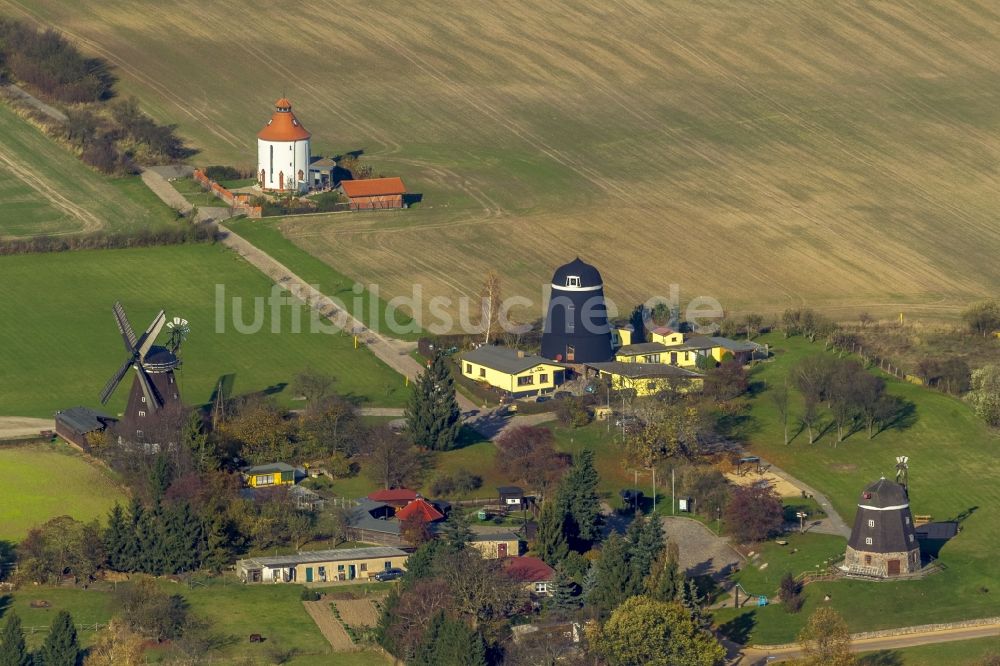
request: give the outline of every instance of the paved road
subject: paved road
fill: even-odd
[[[680,565],[687,574],[693,576],[711,574],[715,579],[727,576],[735,570],[742,560],[741,556],[732,548],[728,538],[720,537],[702,523],[690,518],[666,516],[662,520],[664,533],[667,538],[678,544]]]
[[[47,419],[27,417],[0,417],[0,439],[17,439],[36,436],[43,430],[54,430],[55,424],[54,419]]]
[[[995,636],[1000,636],[1000,623],[978,626],[950,628],[893,636],[857,639],[852,642],[852,652],[866,652],[895,649],[929,644],[965,640]],[[769,650],[764,648],[745,648],[742,652],[742,658],[734,663],[742,665],[751,665],[773,663],[795,659],[801,657],[801,650],[796,647]]]

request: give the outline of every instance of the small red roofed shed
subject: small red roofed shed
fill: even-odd
[[[434,522],[443,519],[444,515],[435,507],[423,498],[417,498],[396,513],[396,517],[401,521],[416,519],[426,523]]]
[[[403,196],[407,191],[400,177],[390,177],[359,180],[342,180],[338,189],[347,197],[352,210],[403,208]]]
[[[403,507],[421,496],[415,491],[404,488],[396,488],[398,489],[379,490],[372,493],[367,496],[368,499],[377,502],[381,502],[398,508]]]

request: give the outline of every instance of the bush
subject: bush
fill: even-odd
[[[473,491],[481,487],[482,483],[482,477],[474,474],[465,469],[461,468],[450,475],[446,474],[438,477],[431,483],[431,492],[436,496],[445,496],[456,495]]]
[[[10,239],[0,241],[0,256],[7,255],[68,251],[82,249],[108,249],[176,245],[188,243],[215,242],[221,238],[221,233],[216,225],[209,224],[179,226],[175,228],[153,230],[143,229],[134,231],[110,233],[101,231],[88,234],[55,237],[41,236],[25,239]]]
[[[786,611],[792,614],[798,613],[801,609],[804,603],[801,586],[794,578],[791,573],[786,572],[782,578],[779,585],[779,598],[782,602]]]
[[[238,180],[247,177],[243,171],[231,166],[217,165],[204,167],[203,173],[210,179],[214,181],[231,180]]]
[[[558,420],[562,425],[576,428],[584,426],[590,423],[592,419],[592,414],[582,398],[574,397],[568,397],[554,402],[554,410]]]
[[[318,601],[322,598],[322,594],[315,590],[308,588],[302,589],[301,598],[302,601]]]

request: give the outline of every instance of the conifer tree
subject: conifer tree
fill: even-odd
[[[552,610],[558,613],[565,613],[573,611],[580,607],[580,600],[576,593],[576,585],[566,573],[563,566],[556,566],[556,577],[550,585],[551,595],[547,601],[546,605]]]
[[[460,619],[450,619],[442,613],[437,613],[432,619],[414,658],[410,663],[416,666],[486,666],[485,645],[481,635]]]
[[[104,532],[103,539],[108,562],[111,569],[122,572],[126,570],[127,550],[130,540],[129,529],[124,510],[117,502],[109,514],[107,527]]]
[[[705,628],[707,624],[706,618],[703,617],[702,610],[702,606],[704,602],[704,597],[700,592],[697,584],[695,580],[691,578],[686,578],[682,588],[681,604],[690,612],[695,625],[701,628]]]
[[[203,566],[216,573],[221,571],[230,561],[230,542],[226,527],[225,519],[219,515],[215,515],[204,522],[202,532],[203,539],[202,552]]]
[[[549,500],[542,505],[537,525],[535,549],[542,560],[551,566],[555,567],[567,557],[569,550],[565,534],[565,515],[561,509],[561,505],[556,501]]]
[[[69,612],[62,610],[57,614],[52,623],[48,634],[34,660],[35,666],[76,666],[80,650],[77,633]]]
[[[600,501],[597,491],[599,477],[594,464],[594,452],[588,449],[581,452],[558,489],[557,499],[562,511],[566,516],[566,535],[571,542],[576,539],[588,545],[599,539],[602,520]]]
[[[455,551],[460,550],[464,547],[471,541],[473,534],[466,515],[460,507],[454,507],[441,527],[441,536],[450,547]]]
[[[600,556],[597,561],[594,586],[589,595],[588,601],[600,609],[609,610],[616,607],[629,596],[628,591],[631,574],[629,563],[627,542],[618,533],[612,533],[605,541],[601,549]]]
[[[3,625],[0,629],[0,666],[30,666],[31,658],[27,650],[25,639],[20,618],[12,609],[7,614]]]
[[[629,596],[640,594],[644,591],[645,582],[659,553],[663,550],[663,535],[662,528],[659,518],[654,516],[648,519],[637,517],[629,527],[627,535],[629,541],[630,567]]]
[[[657,600],[666,602],[679,600],[685,581],[684,574],[680,571],[679,560],[679,550],[676,542],[670,541],[664,549],[662,549],[646,580],[646,588],[648,595]]]
[[[461,413],[455,395],[454,381],[445,356],[438,351],[430,365],[416,379],[405,414],[409,433],[414,444],[427,449],[438,451],[450,450],[456,443],[461,427]]]
[[[128,514],[128,518],[121,553],[121,561],[122,567],[121,571],[130,572],[140,571],[143,559],[142,552],[142,545],[140,537],[140,530],[146,522],[145,509],[141,501],[137,497],[132,500]]]

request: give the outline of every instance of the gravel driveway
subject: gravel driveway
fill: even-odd
[[[721,538],[702,524],[692,519],[676,517],[664,517],[663,522],[664,535],[678,544],[681,566],[690,575],[712,574],[716,579],[730,574],[741,561],[740,557],[725,538]]]

